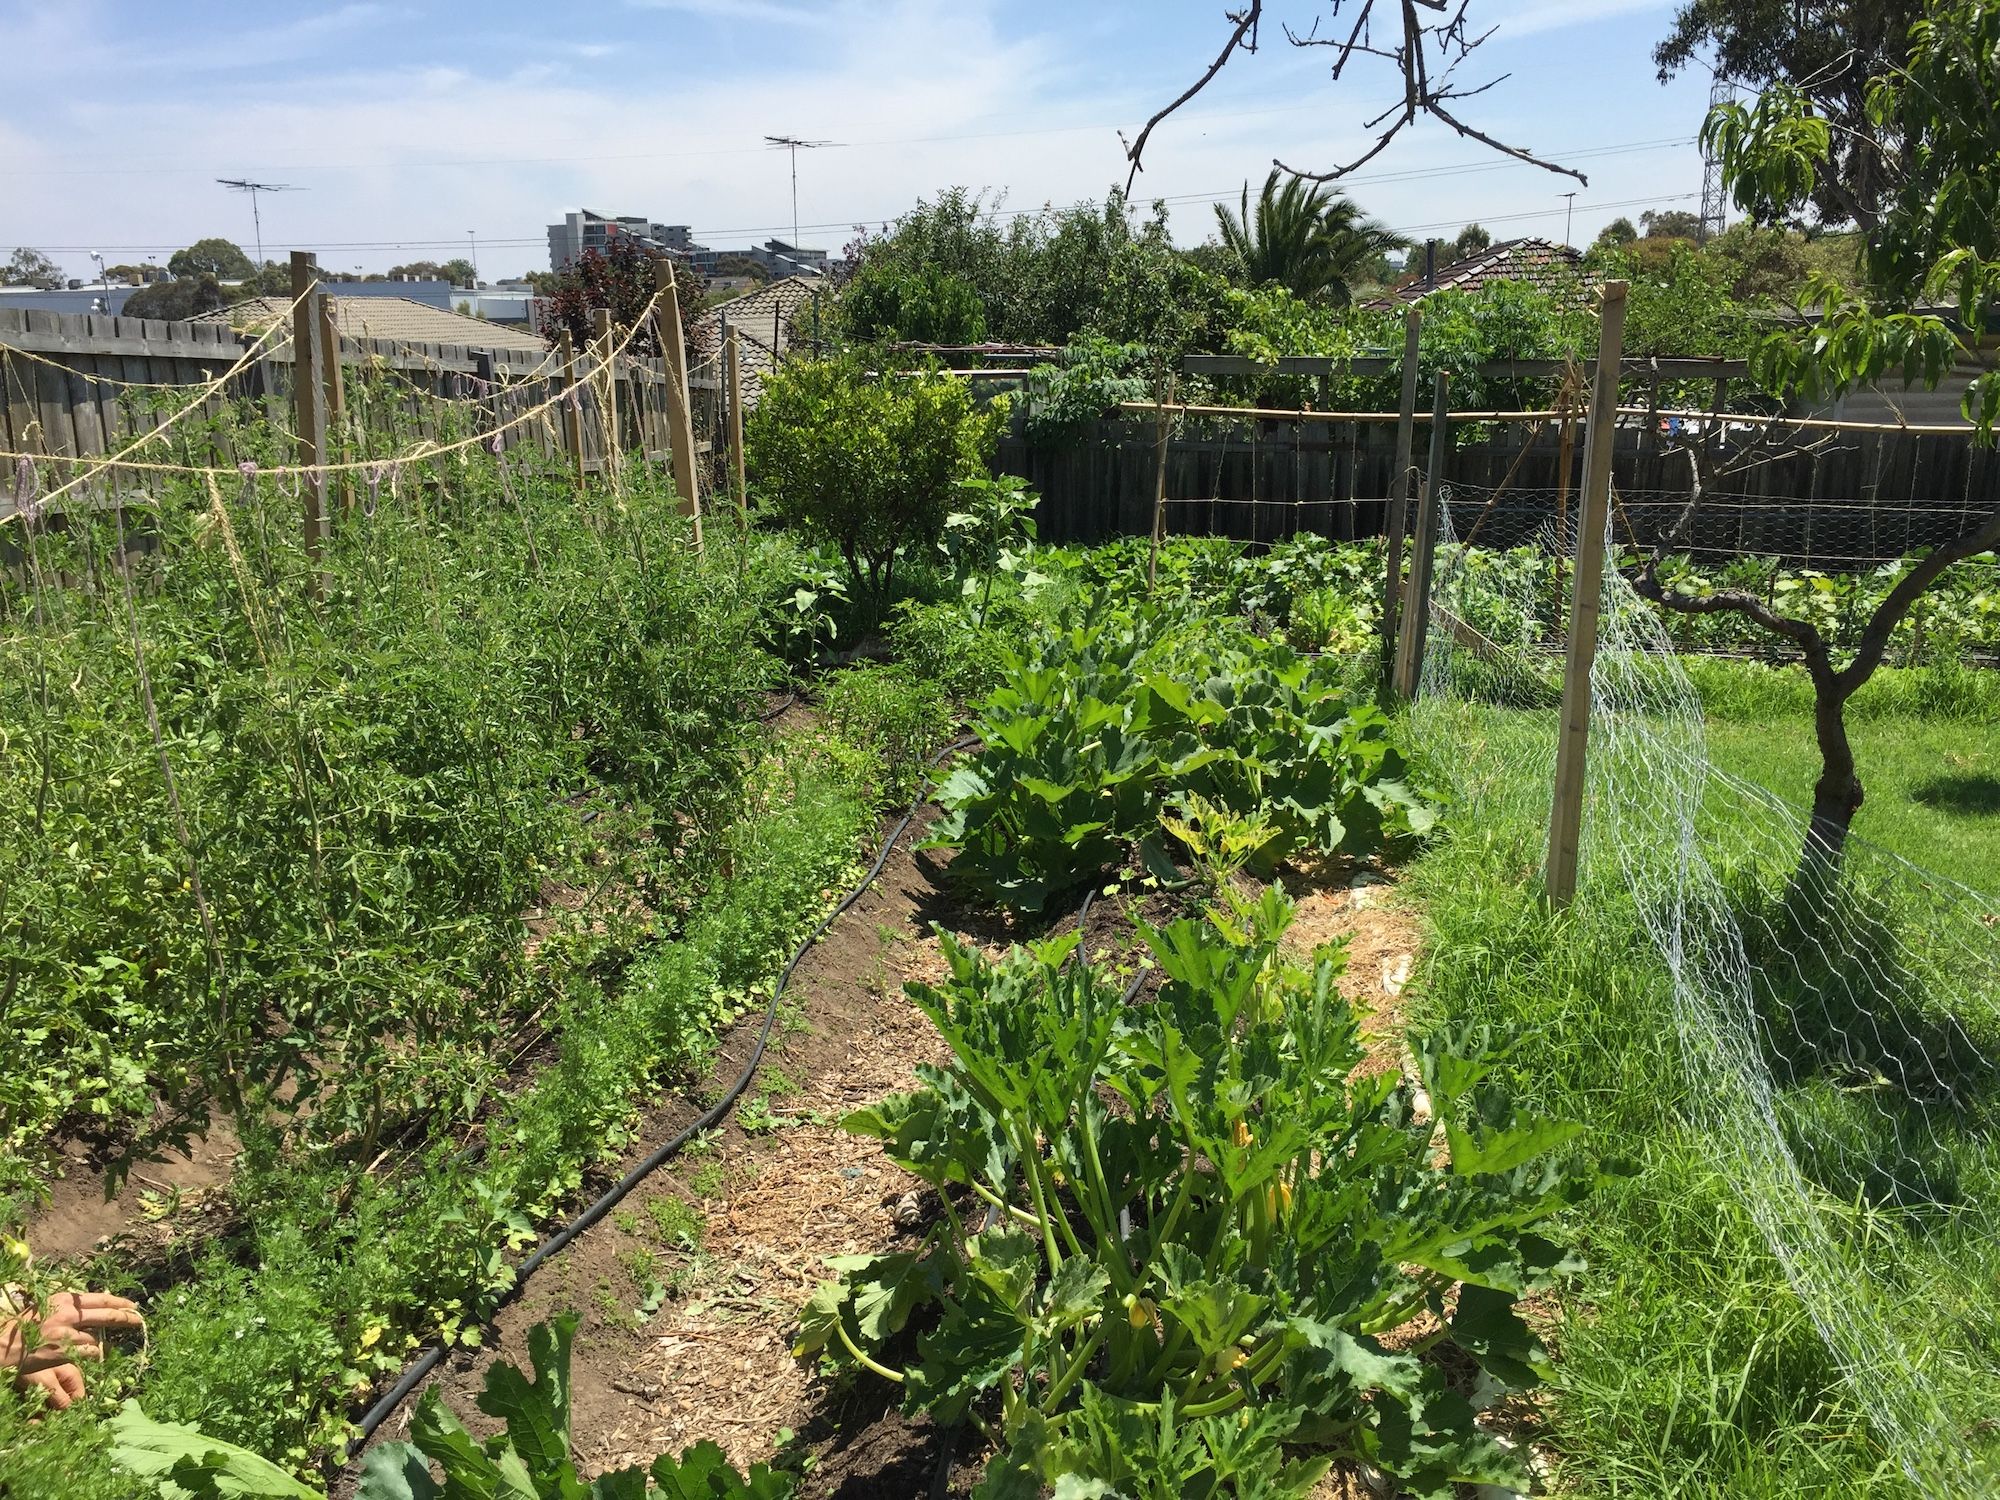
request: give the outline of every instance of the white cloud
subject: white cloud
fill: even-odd
[[[1497,25],[1494,43],[1520,39],[1540,33],[1598,22],[1627,14],[1650,11],[1663,12],[1671,9],[1671,0],[1528,0],[1520,5],[1496,4],[1479,14],[1479,27]]]
[[[1123,59],[1021,25],[992,6],[843,0],[806,48],[714,47],[696,68],[649,65],[676,33],[635,10],[614,31],[616,53],[577,61],[581,47],[452,51],[452,67],[384,66],[380,49],[325,48],[323,60],[215,89],[138,76],[106,89],[50,88],[0,116],[11,234],[54,249],[80,275],[86,259],[60,247],[177,246],[216,232],[249,242],[249,206],[213,185],[213,177],[256,175],[310,189],[263,203],[266,252],[317,246],[327,266],[373,268],[454,249],[476,227],[482,269],[495,276],[542,265],[546,222],[577,206],[693,224],[725,249],[784,231],[792,218],[788,160],[761,140],[784,131],[850,144],[799,156],[799,215],[807,242],[838,248],[855,222],[879,223],[946,185],[1006,191],[1012,209],[1098,197],[1126,175],[1117,130],[1132,131],[1176,86],[1156,78],[1109,85]],[[1138,196],[1232,195],[1243,180],[1260,181],[1272,157],[1312,166],[1358,155],[1381,83],[1373,78],[1335,84],[1284,51],[1251,59],[1154,135]],[[1490,173],[1354,187],[1367,210],[1399,225],[1562,205],[1547,174],[1505,165]],[[1478,124],[1555,149],[1589,144],[1587,99],[1553,114],[1520,77],[1485,98]],[[1483,151],[1439,129],[1421,129],[1370,168],[1397,171],[1483,159]],[[1580,234],[1588,200],[1634,197],[1661,158],[1591,163],[1592,187],[1577,204]],[[1207,203],[1175,206],[1177,233],[1198,240],[1213,226]],[[1617,140],[1667,135],[1641,113]]]

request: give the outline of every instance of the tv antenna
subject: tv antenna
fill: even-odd
[[[261,221],[256,195],[263,193],[306,190],[282,184],[272,184],[240,179],[215,179],[218,183],[233,191],[247,193],[250,198],[253,214],[253,227],[255,232],[256,262],[259,269],[265,264],[261,241]]]
[[[841,144],[830,140],[806,140],[787,135],[766,135],[766,144],[775,149],[786,149],[790,152],[794,240],[791,247],[798,250],[799,232],[797,186],[797,151],[801,149],[816,149],[834,146]]]

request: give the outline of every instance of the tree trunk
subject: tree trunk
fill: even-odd
[[[1814,728],[1823,768],[1815,784],[1806,841],[1801,860],[1801,871],[1837,869],[1853,817],[1864,801],[1864,792],[1856,767],[1843,716],[1848,696],[1836,682],[1815,673]]]

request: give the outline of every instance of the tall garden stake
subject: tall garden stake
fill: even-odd
[[[1595,660],[1610,494],[1627,283],[1613,280],[1603,286],[1600,333],[1592,396],[1587,420],[1570,617],[1544,892],[1552,905],[1565,906],[1574,896],[1578,871],[1593,667]]]
[[[1429,459],[1420,496],[1416,524],[1411,537],[1411,562],[1401,607],[1397,650],[1392,688],[1400,700],[1414,699],[1420,684],[1429,618],[1429,605],[1439,524],[1438,511],[1443,501],[1441,492],[1449,453],[1449,375],[1441,370],[1435,376]]]
[[[728,331],[725,352],[728,388],[729,438],[734,494],[740,517],[747,520],[747,488],[745,466],[741,367],[741,348],[739,331],[732,326]]]
[[[1393,663],[1398,637],[1398,613],[1402,592],[1402,563],[1406,532],[1418,372],[1418,356],[1422,316],[1420,306],[1411,306],[1406,315],[1406,331],[1395,459],[1388,504],[1385,577],[1382,610],[1382,649],[1385,672]]]
[[[310,252],[292,251],[290,257],[293,328],[292,377],[298,464],[307,469],[301,488],[304,517],[304,543],[309,561],[309,586],[315,599],[323,598],[327,587],[324,566],[326,474],[317,470],[325,455],[325,412],[316,353],[319,343],[320,317],[312,292],[317,280],[315,256]]]
[[[1173,393],[1173,381],[1169,378],[1158,405],[1156,441],[1157,445],[1156,482],[1148,573],[1148,595],[1156,588],[1158,562],[1164,531],[1164,515],[1170,432],[1168,409]]]
[[[696,552],[703,550],[702,519],[684,334],[673,266],[670,259],[662,255],[656,259],[656,294],[655,319],[665,364],[674,485],[679,496],[681,513],[691,518]]]

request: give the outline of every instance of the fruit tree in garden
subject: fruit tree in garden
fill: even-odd
[[[1767,335],[1752,355],[1752,371],[1770,390],[1832,397],[1864,384],[1895,379],[1937,387],[1970,360],[1979,370],[1962,391],[1962,408],[1978,442],[1991,443],[2000,411],[2000,376],[1979,353],[1979,334],[2000,312],[2000,120],[1990,102],[2000,94],[2000,0],[1941,0],[1909,29],[1906,62],[1867,81],[1865,123],[1886,182],[1863,234],[1863,291],[1848,290],[1822,274],[1809,281],[1801,302],[1820,311],[1816,323]],[[1823,765],[1815,787],[1805,859],[1837,861],[1864,794],[1846,729],[1845,706],[1880,665],[1897,624],[1951,565],[2000,545],[2000,511],[1914,562],[1867,619],[1854,650],[1840,659],[1817,626],[1758,596],[1729,588],[1690,593],[1664,586],[1657,575],[1672,534],[1640,570],[1634,586],[1665,607],[1686,613],[1735,612],[1754,621],[1798,650],[1815,689],[1815,733]],[[1724,175],[1740,208],[1763,223],[1786,221],[1807,212],[1853,133],[1816,96],[1790,83],[1776,83],[1753,102],[1718,105],[1704,127],[1704,143],[1721,155]],[[1697,479],[1683,527],[1700,506],[1709,453],[1689,448]]]

